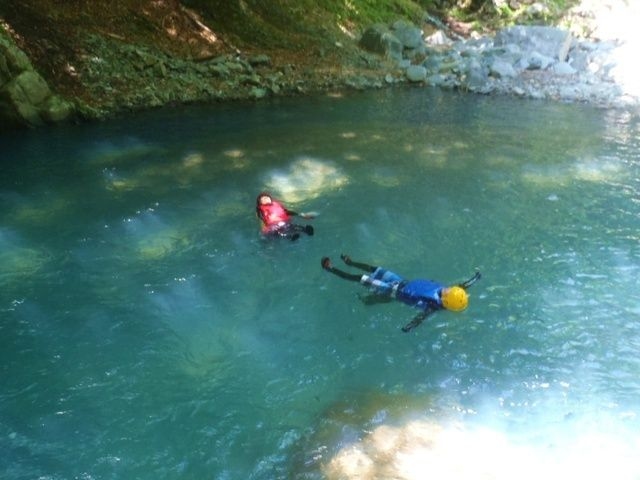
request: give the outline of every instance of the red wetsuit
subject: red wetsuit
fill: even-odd
[[[263,205],[258,205],[257,208],[258,215],[263,224],[262,229],[262,233],[269,233],[290,222],[291,218],[291,213],[278,202],[273,199],[271,204]]]

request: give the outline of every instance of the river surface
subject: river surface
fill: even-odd
[[[640,123],[637,113],[541,102],[462,95],[424,88],[283,100],[245,105],[196,107],[151,112],[107,122],[16,133],[0,138],[0,477],[7,480],[30,479],[289,479],[640,478],[640,218]],[[355,259],[389,268],[408,278],[429,278],[453,284],[481,270],[483,278],[470,289],[470,306],[462,313],[439,311],[410,333],[399,330],[417,312],[399,302],[366,306],[359,298],[365,288],[322,271],[319,259],[327,254],[338,267],[343,251]],[[296,211],[316,211],[315,234],[293,242],[260,238],[254,197],[267,189]]]

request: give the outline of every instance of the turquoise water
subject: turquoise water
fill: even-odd
[[[640,321],[640,233],[640,125],[637,114],[578,106],[462,95],[419,89],[288,100],[252,105],[197,107],[153,112],[105,123],[17,133],[0,137],[0,477],[8,479],[170,479],[407,478],[538,478],[545,476],[640,478]],[[320,257],[330,255],[337,267],[341,251],[412,278],[433,278],[446,283],[464,280],[479,268],[484,278],[471,288],[470,308],[461,313],[439,312],[408,335],[399,330],[416,312],[398,303],[367,306],[358,300],[363,288],[321,270]],[[267,188],[297,211],[316,211],[315,235],[295,242],[261,240],[254,212],[255,195]]]

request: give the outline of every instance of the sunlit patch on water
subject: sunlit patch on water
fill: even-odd
[[[226,165],[229,169],[234,170],[240,170],[248,168],[251,164],[245,153],[243,149],[231,149],[223,152],[223,155],[227,158]]]
[[[205,161],[204,155],[201,153],[190,153],[185,156],[182,160],[183,166],[187,169],[197,168],[201,166]]]
[[[51,259],[50,255],[45,251],[26,244],[20,238],[20,237],[5,229],[0,229],[0,285],[33,276],[48,263]]]
[[[151,155],[157,155],[162,152],[156,143],[147,143],[135,138],[126,138],[119,141],[105,141],[92,145],[92,149],[88,153],[90,163],[94,164],[107,166],[124,165],[138,161]]]
[[[127,177],[121,174],[114,168],[105,168],[102,173],[105,187],[107,190],[115,192],[122,192],[134,190],[140,186],[138,181],[134,178]]]
[[[357,137],[357,134],[354,132],[344,132],[340,134],[340,138],[341,137],[345,139],[353,139]]]
[[[355,153],[346,153],[344,156],[345,159],[349,161],[355,162],[363,160],[362,159],[362,158],[359,154]]]
[[[38,225],[47,224],[59,220],[61,216],[64,216],[72,206],[72,202],[63,198],[57,197],[55,198],[49,198],[34,200],[30,200],[22,199],[22,202],[18,203],[13,211],[12,216],[16,222],[24,224]]]
[[[523,173],[523,179],[530,183],[540,185],[565,185],[576,180],[591,182],[600,182],[605,183],[610,182],[625,175],[624,165],[619,159],[611,158],[581,158],[570,164],[545,166],[530,166],[526,167]]]
[[[153,210],[153,208],[123,220],[123,224],[126,235],[125,239],[127,247],[135,252],[136,260],[158,260],[187,248],[190,242],[189,234],[178,225],[165,223]]]
[[[125,162],[109,162],[108,166],[103,167],[102,174],[104,185],[107,190],[119,193],[147,188],[158,192],[170,190],[180,186],[190,185],[196,182],[203,182],[210,178],[214,178],[224,171],[233,171],[246,169],[250,165],[249,161],[240,150],[234,153],[224,152],[222,158],[200,151],[190,151],[180,154],[164,151],[142,159],[138,159],[138,163],[129,165]]]
[[[278,194],[281,199],[287,202],[295,203],[320,196],[328,191],[342,187],[348,183],[348,177],[341,169],[330,162],[307,157],[303,157],[294,161],[286,171],[277,170],[269,173],[265,182],[267,189]]]
[[[140,258],[148,260],[160,259],[188,245],[188,239],[176,230],[169,229],[161,232],[157,232],[138,240],[136,247]]]
[[[225,315],[220,306],[212,302],[202,284],[193,276],[172,278],[166,285],[149,291],[148,299],[156,318],[172,331],[176,341],[172,346],[172,352],[178,361],[177,367],[183,372],[191,376],[206,377],[207,382],[217,382],[228,375],[234,346],[237,340],[230,336],[227,330],[216,330],[221,320]]]
[[[378,167],[372,172],[371,177],[372,182],[383,187],[389,187],[387,188],[395,187],[399,186],[401,182],[401,178],[396,171],[388,168],[382,168]]]
[[[227,218],[238,215],[246,211],[246,203],[239,202],[235,203],[229,202],[221,202],[213,207],[211,212],[211,216],[216,218],[219,222],[220,219]]]

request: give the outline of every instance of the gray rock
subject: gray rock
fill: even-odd
[[[553,65],[552,69],[555,74],[558,75],[565,76],[572,75],[576,73],[576,70],[570,65],[566,62],[557,62],[557,63]]]
[[[384,24],[376,24],[366,29],[361,38],[358,44],[365,50],[398,60],[402,60],[403,44]]]
[[[426,79],[426,83],[429,85],[434,86],[443,86],[446,81],[446,79],[444,75],[438,74],[434,74],[436,75],[431,75]]]
[[[409,81],[414,82],[425,82],[427,75],[427,70],[425,67],[417,65],[412,65],[407,68],[406,72],[406,76]]]
[[[405,59],[413,60],[417,58],[426,57],[428,51],[425,45],[422,44],[418,46],[419,47],[408,49],[405,48],[403,55]]]
[[[449,46],[453,44],[453,41],[449,38],[447,36],[444,32],[438,30],[428,37],[425,40],[428,45],[435,46]]]
[[[7,39],[3,38],[0,31],[0,57],[4,57],[5,61],[4,62],[7,73],[12,76],[15,76],[24,71],[32,68],[31,63],[28,58],[27,55],[11,42]]]
[[[430,55],[423,61],[422,65],[430,71],[439,71],[440,66],[443,62],[444,57],[441,55]]]
[[[495,58],[489,67],[490,75],[497,78],[512,78],[517,76],[517,72],[511,64],[499,58]]]
[[[488,73],[479,63],[468,65],[467,73],[464,78],[464,85],[469,89],[480,89],[487,83],[488,77]]]
[[[32,70],[26,70],[20,74],[13,80],[16,84],[16,87],[19,88],[24,96],[24,101],[28,102],[36,106],[44,102],[51,94],[51,92],[47,84],[41,76]]]
[[[50,123],[58,123],[66,120],[72,116],[74,109],[73,105],[55,94],[54,96],[49,97],[42,109],[42,116],[44,120]]]
[[[567,41],[571,39],[571,34],[567,31],[559,28],[542,26],[522,26],[521,25],[504,29],[497,33],[494,40],[496,45],[500,45],[515,44],[520,46],[522,50],[536,51],[543,55],[553,58],[557,58],[565,52]]]
[[[422,30],[407,22],[403,21],[396,21],[392,27],[392,31],[395,36],[402,44],[404,48],[413,49],[417,48],[422,45],[423,45]]]
[[[255,99],[259,99],[264,98],[267,94],[267,90],[263,88],[255,86],[251,88],[250,94],[251,98]]]
[[[39,126],[46,122],[62,121],[70,116],[75,107],[61,98],[53,95],[45,80],[34,70],[27,56],[15,46],[9,38],[3,36],[0,29],[0,123],[2,127],[12,128],[18,126]]]
[[[555,61],[550,57],[543,55],[536,51],[534,51],[527,57],[525,69],[530,70],[545,70]]]

